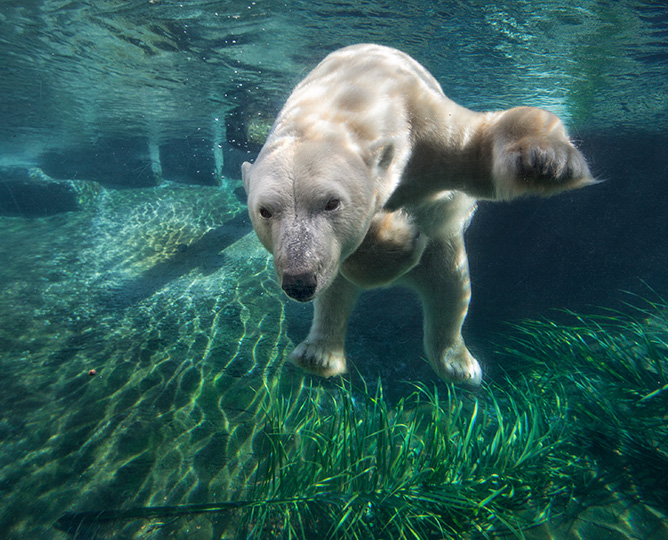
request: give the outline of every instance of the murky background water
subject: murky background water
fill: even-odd
[[[375,42],[403,49],[427,67],[441,83],[447,96],[470,108],[482,110],[524,105],[542,106],[562,116],[603,185],[551,199],[482,205],[467,234],[474,295],[465,334],[492,378],[499,375],[497,347],[510,321],[545,316],[562,320],[552,308],[591,312],[601,308],[625,309],[629,292],[655,298],[668,295],[668,166],[668,9],[655,2],[534,2],[260,1],[81,1],[30,0],[0,4],[0,482],[0,535],[7,538],[134,537],[220,538],[234,529],[231,517],[197,517],[160,524],[138,521],[78,532],[57,530],[52,526],[64,512],[233,500],[245,495],[255,469],[264,383],[299,394],[310,379],[284,362],[286,354],[308,329],[311,308],[287,301],[276,284],[270,259],[251,233],[240,180],[239,163],[254,157],[268,124],[292,88],[329,51],[356,42]],[[422,359],[420,307],[408,292],[395,290],[365,294],[354,315],[347,345],[350,360],[367,380],[381,379],[390,399],[397,401],[407,390],[398,381],[438,382]],[[625,516],[616,534],[638,538],[667,538],[667,530],[645,514],[639,524]]]

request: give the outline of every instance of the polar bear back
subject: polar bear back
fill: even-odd
[[[403,52],[383,46],[371,44],[361,44],[346,47],[328,55],[293,91],[277,119],[265,147],[267,154],[274,149],[274,140],[284,146],[286,140],[330,141],[334,144],[344,146],[370,163],[376,154],[388,141],[392,143],[392,163],[380,186],[379,201],[381,205],[387,200],[398,184],[417,138],[436,129],[443,138],[444,118],[454,115],[458,117],[467,116],[470,112],[447,98],[436,80],[424,67]],[[453,130],[448,136],[460,140],[467,135],[460,130]]]

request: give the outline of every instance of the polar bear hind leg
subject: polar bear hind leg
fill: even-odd
[[[470,283],[468,265],[462,232],[452,237],[431,240],[426,249],[419,264],[402,278],[402,282],[416,290],[421,298],[424,312],[424,348],[431,366],[440,377],[445,380],[479,385],[482,379],[482,372],[479,363],[468,351],[461,334],[461,329],[467,313],[470,299]]]

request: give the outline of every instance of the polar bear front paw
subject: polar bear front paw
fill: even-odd
[[[324,342],[306,340],[298,345],[290,355],[290,359],[294,364],[308,372],[327,378],[345,373],[347,370],[345,357],[343,350],[333,349]]]
[[[448,382],[458,382],[473,385],[480,385],[482,381],[482,371],[478,361],[474,358],[463,344],[458,344],[447,350],[433,366],[439,377]]]
[[[528,137],[517,142],[506,149],[504,158],[508,161],[509,173],[514,176],[520,190],[526,190],[547,193],[551,193],[578,187],[578,183],[586,182],[591,178],[587,165],[582,155],[568,140],[550,141],[535,137]]]
[[[570,140],[560,119],[555,115],[540,109],[528,107],[520,107],[501,113],[500,120],[496,127],[495,134],[493,165],[493,173],[496,195],[500,199],[509,199],[531,193],[549,195],[595,183],[584,157]]]

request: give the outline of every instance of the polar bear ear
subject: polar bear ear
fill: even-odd
[[[382,138],[372,144],[370,151],[370,163],[366,163],[375,169],[379,172],[383,172],[387,170],[393,161],[395,152],[394,142],[392,138],[386,137],[387,138]]]
[[[250,172],[252,165],[248,162],[244,162],[241,167],[242,178],[245,190],[248,195],[249,192]]]

